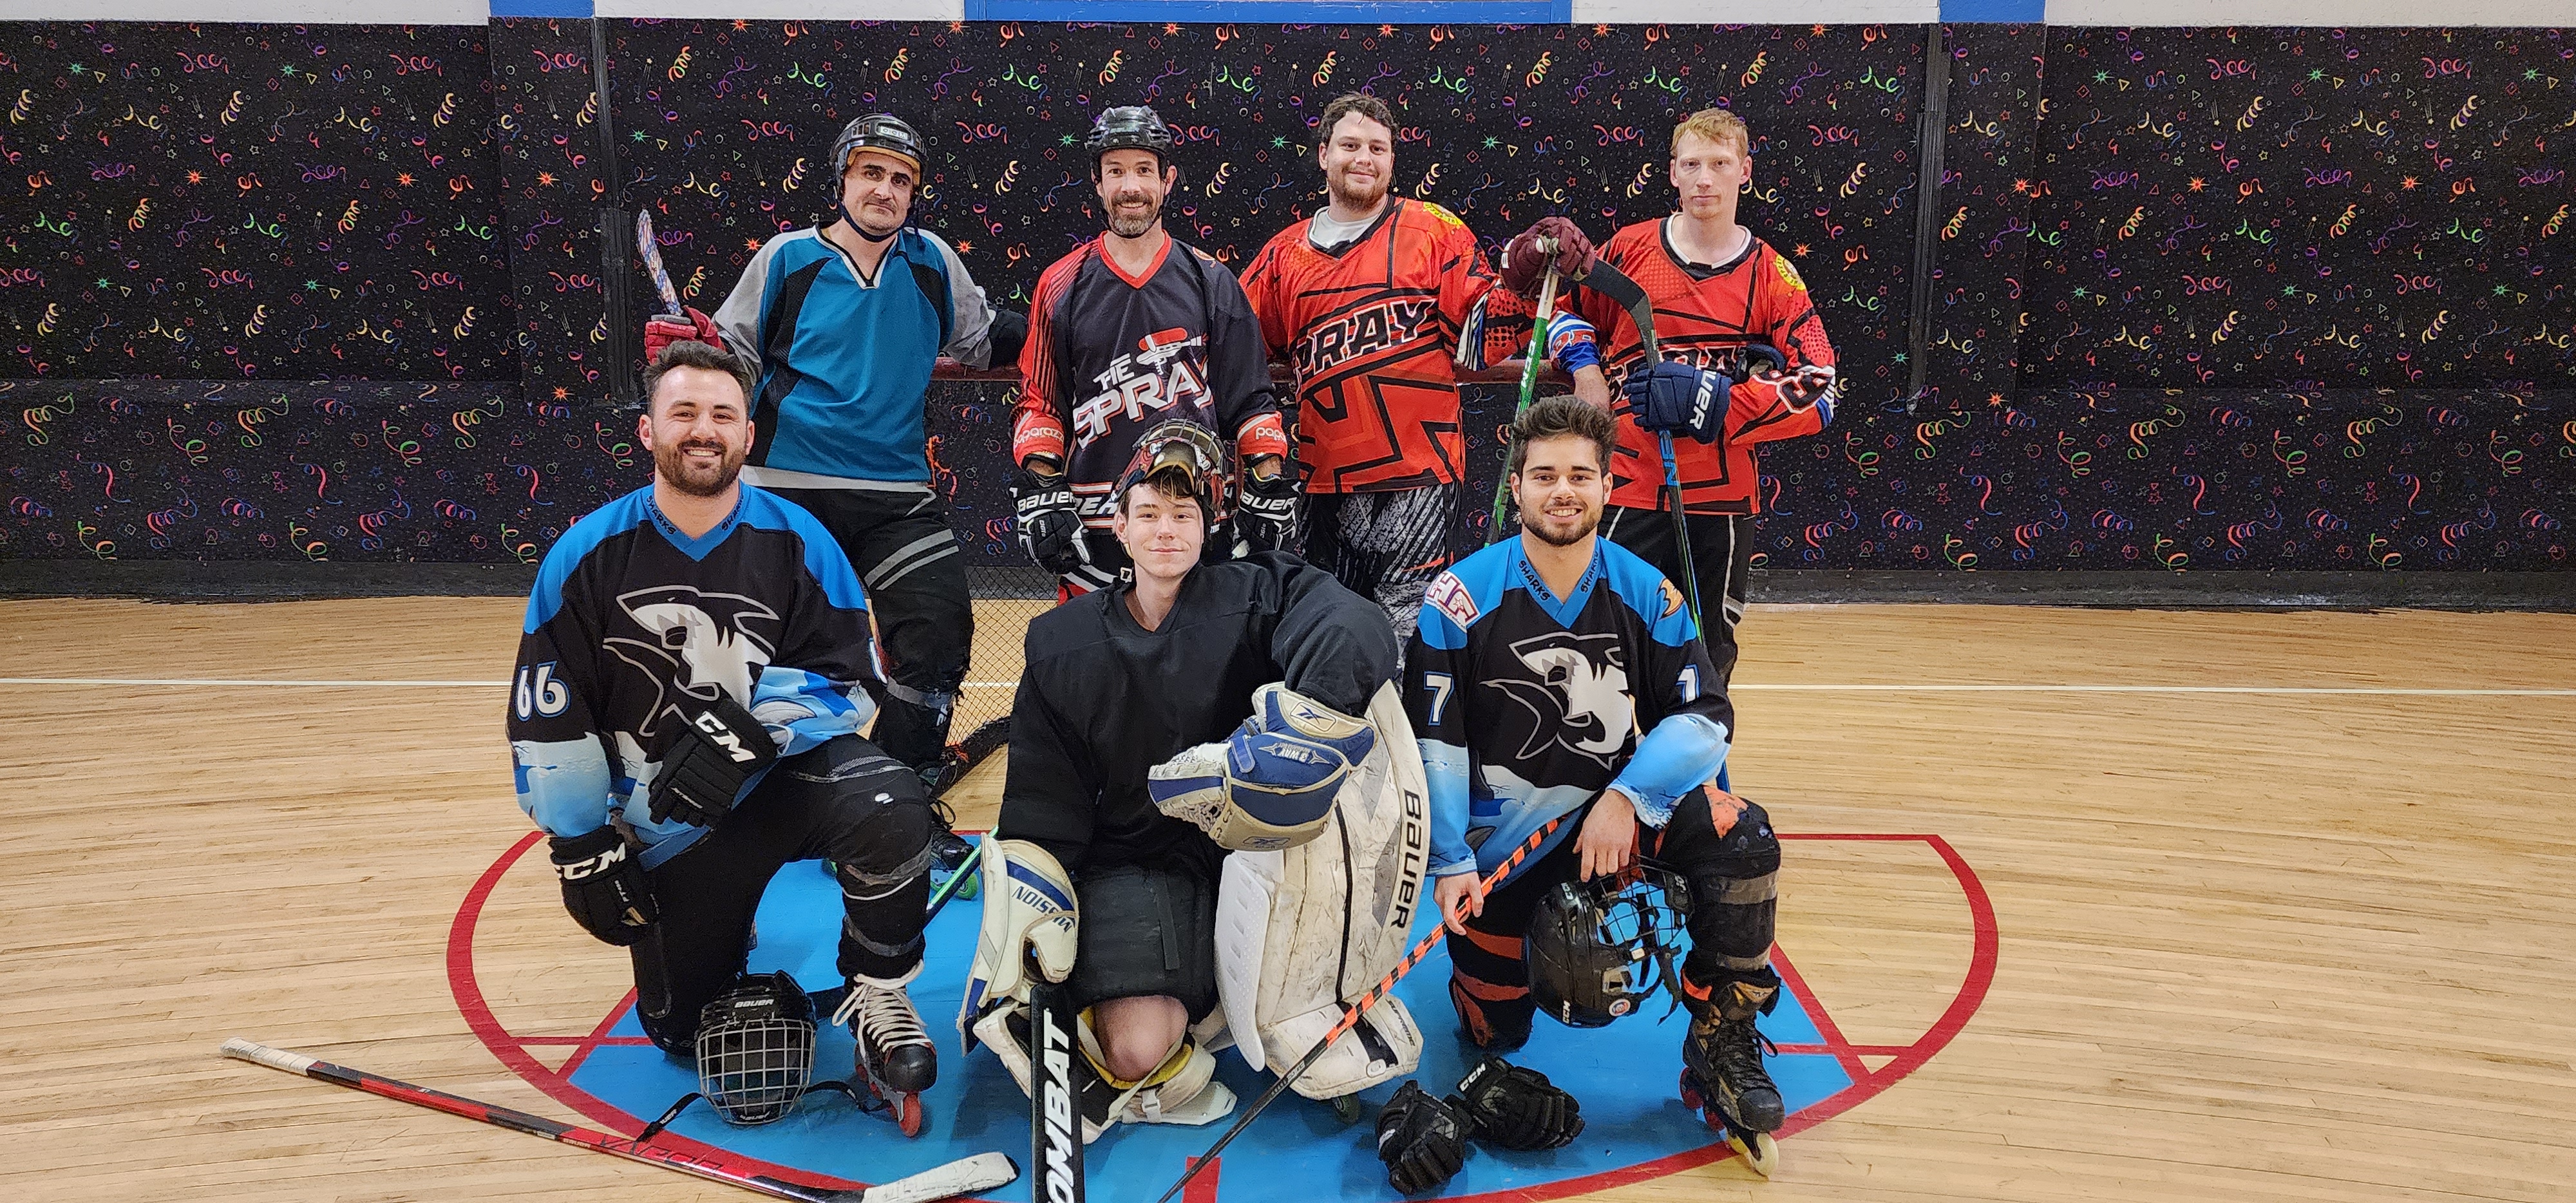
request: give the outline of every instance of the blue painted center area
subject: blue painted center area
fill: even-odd
[[[925,1098],[930,1126],[919,1139],[906,1140],[886,1118],[863,1114],[838,1094],[810,1095],[789,1118],[760,1128],[731,1129],[700,1104],[673,1126],[687,1136],[777,1164],[867,1183],[885,1182],[978,1152],[1001,1151],[1026,1165],[1029,1148],[1028,1101],[989,1050],[962,1058],[954,1020],[979,923],[978,903],[959,899],[946,908],[930,929],[925,969],[910,991],[940,1049],[940,1081]],[[1574,1030],[1541,1019],[1528,1045],[1510,1059],[1540,1070],[1579,1099],[1588,1127],[1571,1147],[1547,1153],[1509,1153],[1478,1143],[1446,1197],[1523,1188],[1612,1171],[1709,1145],[1714,1135],[1678,1101],[1679,1050],[1687,1012],[1663,1018],[1661,997],[1644,1012],[1599,1030]],[[1217,1198],[1224,1203],[1298,1203],[1320,1197],[1395,1201],[1373,1149],[1371,1120],[1343,1127],[1327,1106],[1290,1093],[1265,1112],[1223,1155]],[[841,914],[837,886],[808,863],[782,870],[760,906],[753,971],[787,968],[811,991],[840,984],[832,963]],[[1090,1188],[1096,1198],[1154,1198],[1220,1133],[1229,1120],[1204,1128],[1120,1125],[1087,1149]],[[646,1045],[606,1045],[578,1067],[573,1084],[632,1115],[649,1119],[695,1085],[693,1068]],[[1447,957],[1440,951],[1405,978],[1397,991],[1427,1034],[1419,1077],[1434,1094],[1448,1092],[1467,1067],[1446,993]],[[1821,1053],[1775,1056],[1768,1065],[1793,1114],[1853,1084],[1838,1062]],[[1822,1044],[1804,1001],[1785,991],[1779,1009],[1761,1023],[1765,1033],[1784,1046]],[[854,1047],[846,1028],[827,1028],[820,1034],[816,1079],[848,1077]],[[1218,1054],[1221,1078],[1246,1105],[1271,1081],[1230,1050]],[[643,1037],[631,1010],[613,1027],[612,1037]],[[1370,1118],[1396,1087],[1392,1082],[1365,1093]],[[990,1198],[1028,1200],[1026,1178]]]

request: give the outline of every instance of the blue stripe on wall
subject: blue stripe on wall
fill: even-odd
[[[1375,3],[1364,0],[1255,0],[1239,3],[1220,3],[1209,0],[965,0],[963,16],[968,20],[1056,22],[1312,23],[1477,24],[1535,24],[1571,22],[1571,0],[1408,0]]]
[[[1950,23],[2041,23],[2044,18],[2044,0],[1940,0],[1939,16],[1942,21]]]
[[[533,18],[586,19],[595,16],[595,0],[490,0],[490,11],[492,18]]]

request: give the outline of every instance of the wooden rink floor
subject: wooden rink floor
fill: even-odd
[[[2146,612],[1956,606],[1756,607],[1745,627],[1734,779],[1789,835],[1937,834],[1967,863],[1993,906],[1992,983],[1946,1047],[1879,1094],[1782,1141],[1783,1170],[1766,1184],[1730,1160],[1584,1197],[1601,1200],[1911,1201],[2576,1199],[2576,615]],[[568,1122],[589,1123],[507,1071],[470,1032],[448,983],[449,929],[468,890],[529,828],[512,801],[502,719],[521,601],[394,598],[287,605],[0,602],[0,1067],[0,1200],[720,1200],[751,1195],[218,1057],[234,1034]],[[1855,1048],[1905,1046],[1932,1026],[1968,980],[1976,935],[1964,891],[1923,842],[1807,839],[1789,843],[1778,939]],[[496,1015],[518,1030],[587,1032],[629,987],[624,954],[589,940],[562,913],[540,856],[509,870],[486,906],[471,952]],[[963,826],[989,824],[999,779],[985,773],[963,788]],[[898,1140],[882,1120],[853,1120],[853,1140]],[[945,1014],[925,1016],[946,1060],[957,1046]],[[1431,1039],[1448,1039],[1449,1015],[1422,1015]],[[106,683],[246,679],[297,685]]]

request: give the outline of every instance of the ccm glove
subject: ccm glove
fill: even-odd
[[[722,348],[724,344],[715,323],[704,313],[694,308],[688,308],[683,315],[660,314],[648,319],[644,328],[644,345],[647,364],[657,361],[665,348],[677,341],[699,341]]]
[[[1236,507],[1236,515],[1244,536],[1256,550],[1294,551],[1297,534],[1296,506],[1299,490],[1296,478],[1291,472],[1283,470],[1267,478],[1247,473],[1242,492]]]
[[[1452,1102],[1471,1118],[1479,1135],[1489,1142],[1515,1151],[1541,1151],[1564,1147],[1584,1130],[1578,1101],[1536,1070],[1513,1066],[1498,1058],[1486,1057],[1459,1084]]]
[[[648,794],[650,818],[658,825],[674,817],[687,824],[712,828],[729,812],[750,778],[777,759],[777,745],[760,722],[720,688],[712,704],[687,695],[664,712],[673,727]]]
[[[658,909],[648,887],[644,872],[613,824],[581,836],[550,836],[550,860],[560,881],[565,908],[582,927],[600,941],[616,946],[630,946],[642,938],[658,919]]]
[[[1463,1112],[1422,1090],[1417,1081],[1406,1081],[1381,1111],[1376,1126],[1378,1155],[1388,1168],[1389,1184],[1405,1195],[1421,1194],[1441,1189],[1461,1170],[1467,1150],[1465,1140],[1471,1122]]]
[[[1725,419],[1735,379],[1720,371],[1703,369],[1683,362],[1665,361],[1643,372],[1631,372],[1621,389],[1641,429],[1661,434],[1686,435],[1704,444],[1716,442],[1723,432]]]
[[[1011,483],[1019,543],[1030,559],[1045,570],[1059,575],[1070,574],[1090,562],[1081,522],[1066,474],[1042,475],[1023,465],[1014,472]]]
[[[1594,246],[1572,221],[1563,217],[1544,217],[1508,243],[1499,272],[1500,283],[1512,291],[1535,300],[1545,268],[1553,264],[1564,281],[1578,279],[1588,271],[1594,259]],[[1556,245],[1552,256],[1541,252],[1541,239],[1553,239]]]

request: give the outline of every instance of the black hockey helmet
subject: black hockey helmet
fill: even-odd
[[[882,153],[905,161],[919,181],[926,158],[925,146],[919,135],[909,124],[890,114],[878,113],[857,118],[846,125],[835,143],[831,157],[836,177],[847,171],[851,156],[862,149]]]
[[[1186,477],[1189,489],[1202,507],[1203,518],[1211,527],[1225,515],[1231,471],[1226,448],[1214,433],[1199,423],[1185,419],[1168,419],[1147,430],[1138,441],[1135,452],[1119,478],[1113,494],[1121,509],[1128,490],[1166,472],[1177,471]]]
[[[744,975],[700,1010],[695,1052],[701,1093],[727,1123],[743,1126],[763,1124],[785,1117],[808,1087],[814,1057],[816,1026],[813,1002],[789,973],[781,971],[760,975]]]
[[[1176,138],[1155,110],[1148,106],[1113,106],[1097,116],[1084,145],[1093,162],[1095,175],[1099,159],[1109,151],[1123,149],[1142,149],[1154,152],[1159,166],[1168,166],[1171,152],[1176,145]]]
[[[1680,926],[1677,909],[1686,905],[1674,880],[1660,873],[1647,875],[1667,886],[1660,900],[1638,875],[1561,883],[1542,896],[1524,938],[1531,996],[1538,1010],[1573,1028],[1602,1027],[1641,1008],[1674,973],[1663,932]]]

